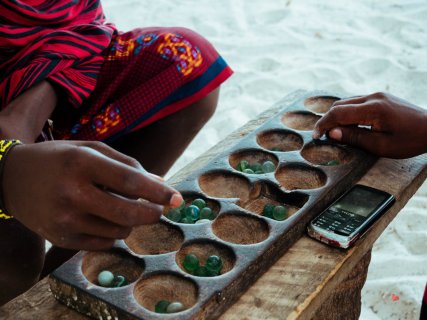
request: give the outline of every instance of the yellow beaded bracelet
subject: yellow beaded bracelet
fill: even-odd
[[[15,146],[22,143],[18,140],[0,140],[0,219],[3,219],[7,220],[13,218],[13,216],[8,214],[5,209],[3,195],[2,183],[3,177],[3,170],[5,161],[9,151]]]

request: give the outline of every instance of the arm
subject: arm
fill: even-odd
[[[328,113],[318,121],[313,134],[313,138],[318,139],[325,133],[331,138],[346,144],[357,146],[379,156],[394,158],[407,158],[427,152],[427,111],[389,94],[377,93],[371,95],[352,98],[337,101]],[[367,125],[371,129],[359,127]]]
[[[7,107],[0,112],[0,135],[2,139],[9,138],[18,139],[25,143],[31,143],[35,141],[40,134],[44,125],[56,106],[57,98],[55,91],[49,82],[43,81],[25,92],[12,101]]]
[[[163,180],[146,172],[137,161],[99,142],[69,141],[55,141],[32,144],[40,133],[44,124],[56,105],[56,94],[49,83],[44,82],[27,91],[16,99],[0,113],[0,126],[2,138],[20,139],[29,143],[14,147],[10,152],[3,167],[3,199],[7,211],[27,227],[58,246],[73,249],[97,250],[111,247],[116,239],[123,239],[127,237],[134,226],[157,222],[162,214],[162,205],[177,207],[182,203],[182,197],[178,192],[165,184]]]

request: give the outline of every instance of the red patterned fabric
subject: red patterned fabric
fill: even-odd
[[[66,97],[73,106],[78,107],[91,94],[95,87],[98,74],[103,62],[102,52],[108,47],[115,32],[114,25],[104,24],[104,16],[99,0],[60,1],[44,0],[0,0],[0,109],[6,107],[11,100],[33,85],[43,80],[47,79],[59,85],[66,93]]]
[[[231,75],[232,71],[209,42],[198,34],[186,28],[138,28],[114,37],[110,47],[105,53],[105,61],[99,74],[97,86],[90,98],[86,100],[80,109],[74,109],[58,105],[54,119],[55,137],[59,139],[112,141],[125,134],[136,130],[177,111],[195,102],[216,88]]]
[[[53,84],[60,97],[54,116],[55,138],[64,139],[111,141],[173,113],[195,102],[213,90],[232,74],[231,70],[208,41],[196,33],[184,28],[146,28],[118,34],[113,25],[105,24],[100,0],[76,0],[72,1],[58,0],[0,0],[0,110],[21,93],[40,81],[47,80]]]

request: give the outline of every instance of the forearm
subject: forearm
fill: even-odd
[[[23,93],[15,99],[4,109],[0,113],[0,138],[8,138],[19,139],[24,142],[29,143],[34,142],[40,134],[44,125],[56,106],[57,100],[57,96],[54,89],[49,82],[43,81]]]

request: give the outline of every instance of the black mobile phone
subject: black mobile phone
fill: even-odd
[[[325,211],[311,221],[308,227],[308,235],[320,241],[330,245],[342,248],[349,248],[373,223],[380,216],[392,205],[395,200],[394,196],[386,192],[363,185],[356,184],[347,192],[330,205]]]

